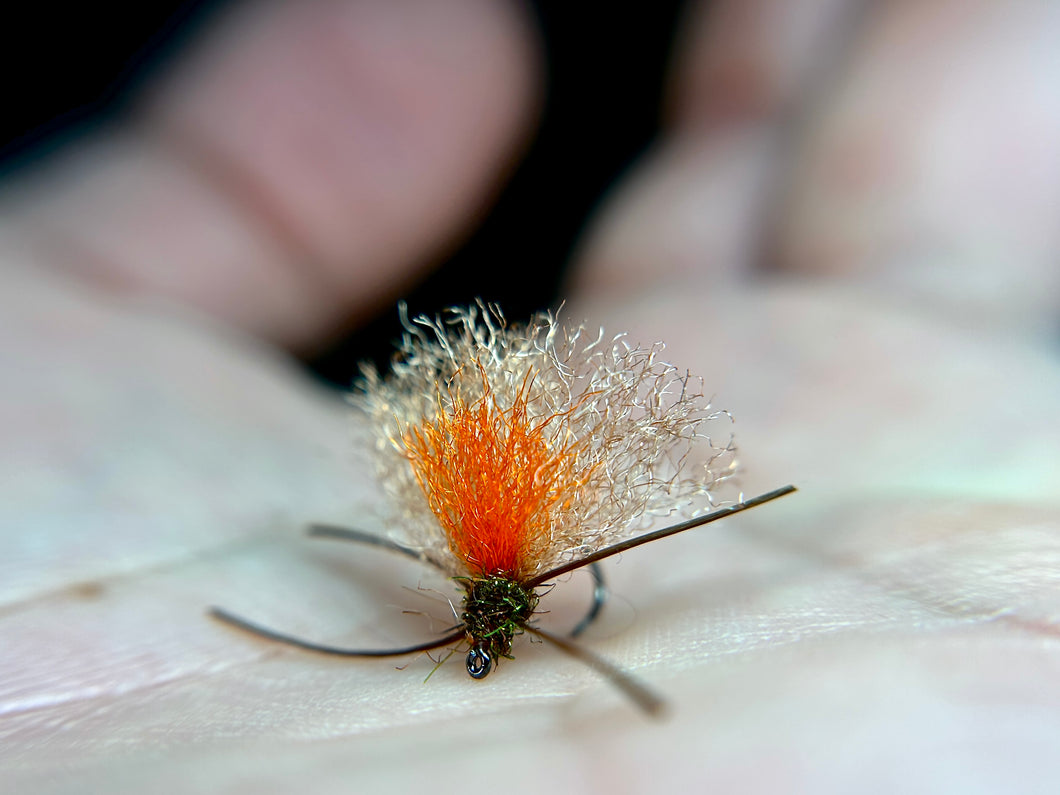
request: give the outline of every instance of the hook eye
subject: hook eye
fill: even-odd
[[[476,643],[467,654],[466,665],[468,673],[473,679],[483,679],[490,673],[492,666],[492,661],[490,656],[486,649],[484,644]]]

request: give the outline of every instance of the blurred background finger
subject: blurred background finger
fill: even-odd
[[[9,203],[32,204],[14,215],[15,226],[49,248],[49,258],[106,287],[161,296],[193,306],[284,345],[307,350],[335,329],[392,302],[398,291],[466,232],[483,209],[533,126],[537,79],[533,33],[520,7],[514,4],[467,0],[450,3],[315,0],[302,3],[267,2],[235,5],[175,70],[145,95],[126,122],[77,147],[8,194]]]
[[[630,289],[646,282],[707,282],[765,271],[840,276],[941,308],[955,316],[999,328],[1052,333],[1057,299],[1055,212],[1060,200],[1060,99],[1055,89],[1060,57],[1053,43],[1060,28],[1060,13],[1050,6],[1026,1],[1008,4],[950,2],[869,4],[832,0],[800,2],[709,3],[691,16],[676,63],[670,109],[674,130],[605,205],[585,241],[576,286],[593,292]]]

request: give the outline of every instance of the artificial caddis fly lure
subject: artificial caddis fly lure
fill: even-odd
[[[496,307],[481,304],[433,319],[401,316],[406,330],[387,378],[368,365],[353,398],[374,431],[379,473],[398,515],[393,518],[403,534],[399,541],[348,528],[313,525],[310,534],[384,547],[442,571],[463,589],[459,624],[445,635],[414,646],[380,650],[350,649],[315,643],[270,630],[216,607],[213,616],[261,636],[317,652],[354,657],[398,656],[467,644],[466,669],[473,679],[485,678],[500,658],[512,659],[513,638],[528,632],[596,668],[648,712],[657,712],[662,701],[633,677],[569,639],[543,630],[533,622],[542,590],[563,574],[588,566],[595,582],[592,606],[570,636],[580,634],[597,615],[607,595],[598,561],[643,544],[706,524],[795,491],[789,486],[715,510],[714,489],[735,471],[735,450],[728,430],[718,442],[713,427],[730,422],[728,413],[713,408],[695,380],[659,358],[661,345],[641,349],[621,337],[590,336],[582,326],[565,331],[551,314],[540,314],[527,325],[509,325]],[[638,535],[656,516],[687,510],[693,518],[666,528]]]

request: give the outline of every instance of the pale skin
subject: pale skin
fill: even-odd
[[[588,223],[569,283],[567,316],[668,345],[668,358],[700,375],[734,417],[748,495],[794,481],[800,492],[727,521],[628,552],[607,572],[620,599],[585,644],[656,687],[672,704],[667,721],[649,721],[577,662],[524,638],[488,681],[470,681],[457,658],[432,675],[429,659],[341,661],[284,648],[210,621],[203,612],[214,603],[320,641],[394,646],[423,639],[433,627],[399,609],[431,610],[444,630],[445,602],[400,586],[445,587],[406,559],[299,535],[304,522],[367,524],[381,499],[366,451],[353,445],[350,410],[287,362],[392,301],[442,249],[470,229],[532,132],[541,83],[535,35],[519,9],[479,0],[452,3],[425,23],[422,9],[385,3],[248,4],[155,90],[127,124],[101,133],[5,191],[0,232],[3,400],[0,529],[0,775],[5,791],[141,791],[154,780],[190,790],[346,792],[352,786],[504,780],[516,792],[550,782],[603,791],[761,791],[1050,791],[1060,773],[1060,500],[1060,371],[1056,345],[1060,122],[1060,13],[1046,2],[890,2],[725,0],[690,18],[675,49],[666,135]],[[573,580],[548,620],[576,618],[585,584]]]

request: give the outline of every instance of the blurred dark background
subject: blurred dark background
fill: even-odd
[[[655,136],[671,39],[684,3],[668,0],[641,5],[635,12],[621,11],[610,4],[536,0],[532,3],[546,48],[548,94],[537,137],[483,224],[435,273],[405,297],[411,312],[432,314],[448,305],[468,303],[478,297],[501,303],[510,318],[518,319],[558,301],[563,271],[586,217],[605,192]],[[5,110],[0,121],[0,175],[24,169],[99,122],[120,116],[135,98],[138,89],[176,56],[231,0],[161,0],[141,4],[64,2],[5,7],[0,61],[5,77]],[[347,386],[362,358],[385,363],[400,327],[392,309],[306,364],[323,379]]]

